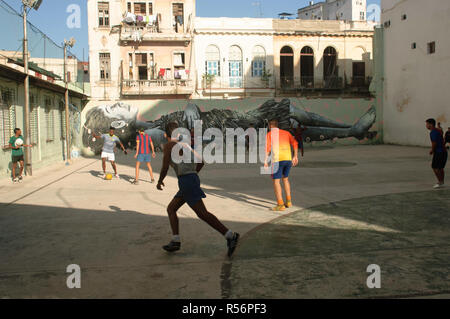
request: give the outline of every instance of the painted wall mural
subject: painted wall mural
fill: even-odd
[[[116,128],[116,134],[130,149],[135,146],[136,131],[143,126],[152,138],[156,148],[167,142],[163,131],[169,122],[176,121],[183,127],[191,129],[195,120],[202,120],[204,131],[212,127],[221,129],[224,134],[226,128],[241,128],[246,129],[251,126],[256,129],[268,127],[268,120],[275,118],[279,120],[280,128],[293,132],[300,125],[306,128],[302,136],[306,143],[325,142],[336,142],[343,139],[366,142],[375,142],[378,135],[376,130],[371,130],[376,124],[377,115],[376,108],[373,104],[367,105],[369,101],[360,99],[367,108],[352,122],[346,122],[341,119],[332,119],[327,116],[313,112],[304,106],[308,101],[297,99],[284,99],[278,102],[272,99],[256,105],[249,100],[240,100],[238,104],[234,100],[216,101],[178,101],[163,108],[158,105],[148,109],[135,106],[122,102],[111,105],[104,105],[91,108],[85,115],[86,120],[83,126],[83,144],[88,154],[100,154],[102,146],[101,141],[96,141],[92,136],[92,131],[99,133],[106,133],[111,125]],[[243,101],[247,102],[245,107],[235,106]],[[355,107],[351,107],[353,117],[357,111]],[[325,104],[325,109],[330,108],[328,100]],[[348,115],[343,114],[344,119],[351,119]],[[351,103],[355,103],[355,100],[347,100]]]

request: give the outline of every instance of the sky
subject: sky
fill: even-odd
[[[74,47],[71,51],[82,61],[84,52],[85,61],[88,57],[88,38],[87,17],[86,0],[43,0],[42,4],[38,11],[32,10],[29,15],[29,21],[33,24],[59,45],[63,43],[64,39],[68,39],[74,37],[77,41]],[[282,12],[296,13],[297,9],[308,5],[309,0],[202,0],[197,0],[197,16],[204,17],[254,17],[275,18]],[[73,12],[66,12],[71,5],[78,5],[80,9],[80,26],[69,27],[67,24],[67,19]],[[7,3],[19,12],[21,5],[21,0],[0,0]],[[380,4],[380,0],[367,0],[368,6],[372,4]],[[256,3],[260,3],[260,7],[256,6]]]

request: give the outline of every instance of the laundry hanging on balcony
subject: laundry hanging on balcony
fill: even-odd
[[[127,12],[123,20],[123,22],[128,23],[126,24],[131,24],[136,23],[136,15],[130,12]]]

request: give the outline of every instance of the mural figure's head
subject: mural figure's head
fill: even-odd
[[[99,106],[89,110],[86,116],[86,121],[83,128],[83,137],[82,135],[83,145],[88,153],[100,154],[102,147],[102,142],[92,137],[92,132],[99,134],[110,133],[112,127],[114,130],[114,134],[119,137],[123,144],[131,148],[135,142],[136,130],[136,120],[138,113],[138,109],[123,103],[117,103],[110,106]]]

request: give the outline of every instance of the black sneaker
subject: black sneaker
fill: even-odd
[[[20,183],[23,181],[23,177],[21,176],[20,177],[19,175],[18,180]]]
[[[240,235],[238,233],[234,233],[232,239],[227,239],[228,253],[228,257],[231,257],[234,252],[234,251],[237,246],[239,239]]]
[[[176,242],[172,241],[167,245],[163,246],[162,248],[168,252],[174,252],[180,250],[181,246],[181,244],[180,242]]]

